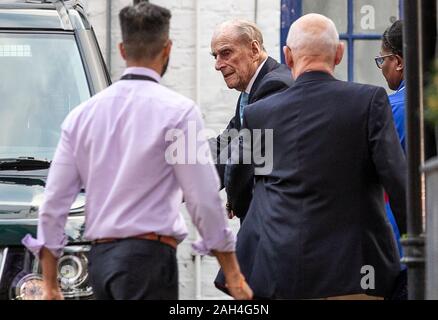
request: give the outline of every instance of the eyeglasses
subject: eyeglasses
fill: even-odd
[[[392,54],[382,55],[384,56],[379,56],[375,57],[375,62],[378,68],[381,69],[384,62],[384,60],[387,56],[388,57],[396,55],[393,53]]]

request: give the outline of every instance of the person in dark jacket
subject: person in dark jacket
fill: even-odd
[[[341,62],[344,48],[333,21],[321,15],[309,14],[298,19],[291,27],[284,51],[287,64],[292,70],[295,84],[290,88],[253,104],[245,110],[242,127],[254,133],[256,129],[267,133],[259,140],[264,141],[270,129],[273,133],[270,149],[267,144],[264,150],[273,150],[272,170],[267,171],[257,166],[257,161],[252,165],[256,178],[253,198],[245,220],[238,233],[236,252],[244,275],[253,289],[255,297],[270,299],[359,299],[382,298],[391,295],[400,270],[400,259],[392,228],[385,213],[384,188],[388,194],[401,233],[406,231],[406,162],[396,132],[386,91],[380,87],[341,81],[334,78],[334,68]],[[250,166],[232,165],[230,177],[239,176]],[[223,278],[220,272],[215,282],[218,288],[223,288]],[[249,149],[244,144],[243,151]]]
[[[236,136],[241,127],[243,116],[243,111],[248,105],[275,93],[282,91],[290,87],[293,83],[288,67],[279,63],[268,55],[263,45],[263,37],[261,31],[254,23],[243,20],[225,21],[216,28],[211,41],[212,54],[216,61],[215,68],[222,73],[228,88],[237,90],[241,93],[238,99],[234,117],[230,121],[225,131],[215,139],[210,141],[214,156],[216,156],[216,166],[223,186],[227,189],[229,217],[237,216],[243,218],[247,212],[251,198],[253,183],[253,175],[249,173],[241,178],[236,183],[246,192],[238,193],[230,192],[234,186],[227,183],[225,169],[230,153],[230,141]]]

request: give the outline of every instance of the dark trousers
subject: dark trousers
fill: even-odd
[[[152,299],[156,300],[167,299],[178,299],[178,269],[175,249],[163,243],[156,241],[137,239],[125,239],[112,242],[93,245],[88,256],[89,277],[96,299],[103,300],[141,300]]]

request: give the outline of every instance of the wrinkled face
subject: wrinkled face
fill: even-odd
[[[235,89],[240,91],[244,91],[248,85],[257,68],[257,64],[255,55],[252,50],[250,43],[245,43],[239,42],[239,39],[230,33],[223,32],[214,36],[211,43],[212,54],[216,61],[215,65],[215,69],[221,72],[229,89]]]
[[[382,66],[382,73],[386,80],[390,89],[393,90],[397,90],[403,78],[403,71],[398,70],[400,63],[400,59],[397,55],[392,55],[388,57],[385,57]],[[382,56],[389,55],[393,53],[382,48],[380,54]]]

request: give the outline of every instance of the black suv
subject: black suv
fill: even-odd
[[[41,297],[42,287],[41,269],[38,260],[22,246],[21,240],[28,232],[35,237],[38,220],[38,208],[41,203],[49,166],[60,136],[60,126],[64,118],[73,108],[110,84],[110,80],[93,30],[85,15],[84,8],[80,1],[6,1],[0,0],[0,206],[0,299],[37,299]],[[92,297],[93,293],[88,281],[86,252],[89,248],[83,239],[85,195],[82,191],[72,206],[66,229],[68,243],[59,262],[58,271],[61,288],[66,299],[87,299]]]

